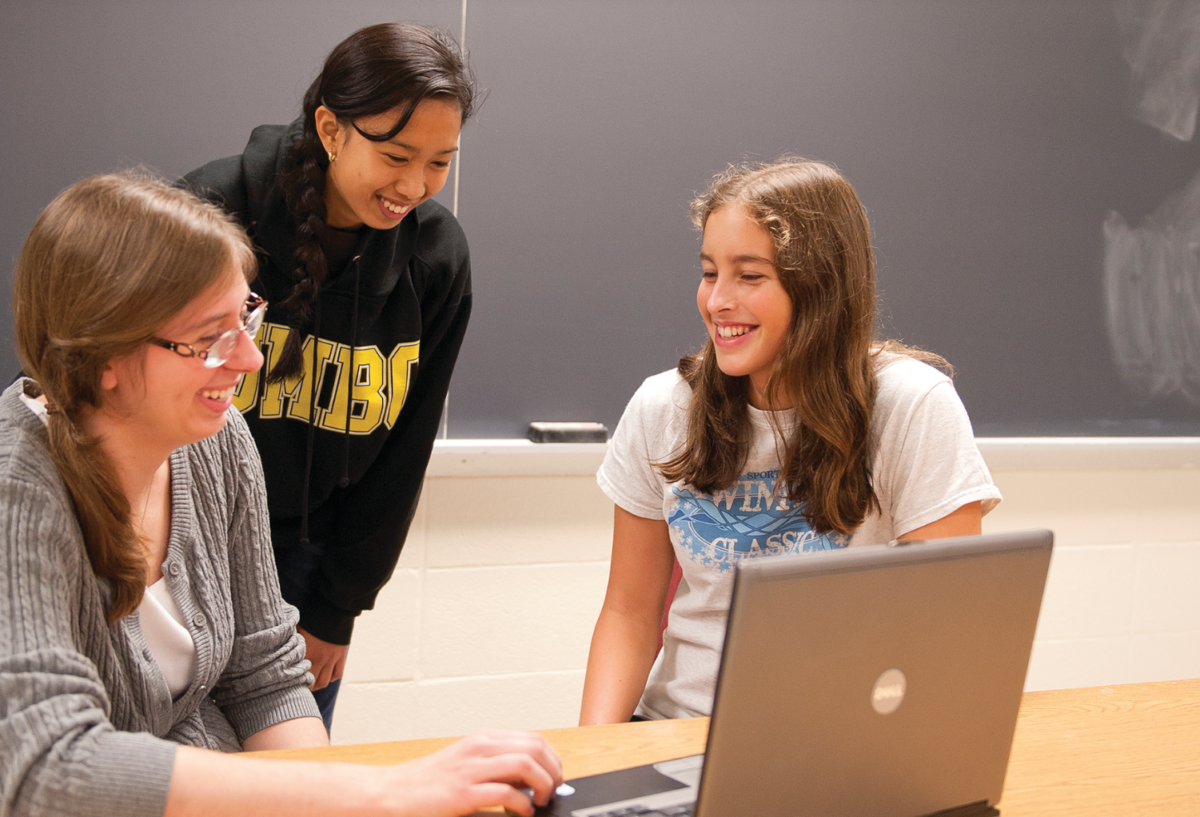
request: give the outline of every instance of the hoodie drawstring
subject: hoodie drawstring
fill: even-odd
[[[349,487],[350,430],[353,390],[355,383],[356,372],[354,362],[355,349],[357,344],[357,320],[359,308],[360,267],[359,262],[360,256],[356,255],[350,260],[355,269],[354,303],[351,327],[350,362],[344,426],[344,442],[343,473],[338,485],[343,489]]]
[[[314,303],[314,323],[312,335],[312,366],[309,375],[310,381],[310,409],[306,445],[306,454],[302,493],[301,514],[300,544],[307,546],[309,542],[308,532],[309,500],[310,485],[315,438],[315,414],[318,384],[317,369],[317,348],[319,344],[321,302],[319,296]]]

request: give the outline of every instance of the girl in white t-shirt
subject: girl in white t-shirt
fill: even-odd
[[[766,165],[731,168],[692,204],[693,221],[703,232],[698,308],[710,335],[703,352],[683,358],[677,369],[648,378],[629,403],[597,479],[616,504],[609,587],[592,639],[581,713],[582,724],[710,714],[735,562],[745,558],[981,532],[981,519],[1000,499],[975,444],[967,414],[948,377],[922,360],[945,365],[937,356],[873,340],[876,294],[870,232],[864,209],[850,183],[828,164],[790,159]],[[676,560],[682,572],[659,652],[660,623]]]

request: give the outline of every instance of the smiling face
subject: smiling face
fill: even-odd
[[[262,367],[263,357],[252,339],[241,331],[231,357],[220,367],[206,369],[200,357],[184,357],[171,350],[148,344],[137,352],[111,360],[101,376],[103,423],[136,430],[136,440],[150,452],[166,454],[217,433],[224,427],[234,391],[244,374]],[[222,333],[242,326],[243,309],[250,289],[240,271],[231,264],[222,276],[156,333],[158,337],[195,346],[199,349],[207,348]],[[122,439],[117,433],[111,439]]]
[[[766,388],[772,366],[788,336],[792,318],[792,304],[782,284],[776,267],[774,242],[765,228],[751,220],[743,206],[729,205],[714,210],[705,222],[701,258],[703,273],[697,296],[697,304],[715,348],[718,366],[725,375],[750,377],[750,405],[763,410],[784,408],[767,400]]]
[[[352,126],[339,124],[334,114],[322,105],[315,111],[316,127],[326,151],[336,155],[326,174],[325,200],[328,226],[340,228],[356,228],[364,224],[375,229],[389,229],[396,226],[414,207],[438,193],[444,186],[457,145],[462,118],[457,103],[435,97],[425,99],[417,105],[405,127],[388,141],[376,142],[363,137],[359,130],[372,134],[388,132],[398,121],[400,111],[359,118]]]

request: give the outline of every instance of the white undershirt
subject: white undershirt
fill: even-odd
[[[184,623],[183,615],[176,604],[163,578],[146,588],[142,603],[138,609],[143,636],[164,677],[173,700],[189,688],[194,677],[196,651],[194,642]]]
[[[161,577],[157,582],[147,588],[138,609],[142,633],[153,658],[159,666],[171,695],[174,700],[189,688],[194,677],[196,651],[194,642],[184,623],[184,618],[164,581]],[[45,423],[49,421],[46,407],[40,400],[22,394],[21,399],[29,409]]]
[[[44,423],[48,424],[48,412],[45,404],[38,399],[33,398],[23,393],[19,397],[25,405]]]

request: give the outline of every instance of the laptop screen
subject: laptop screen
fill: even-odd
[[[1052,547],[1052,534],[1041,531],[946,539],[741,562],[738,567],[697,810],[700,817],[740,813],[762,815],[922,815],[975,803],[995,803],[1000,797]]]

